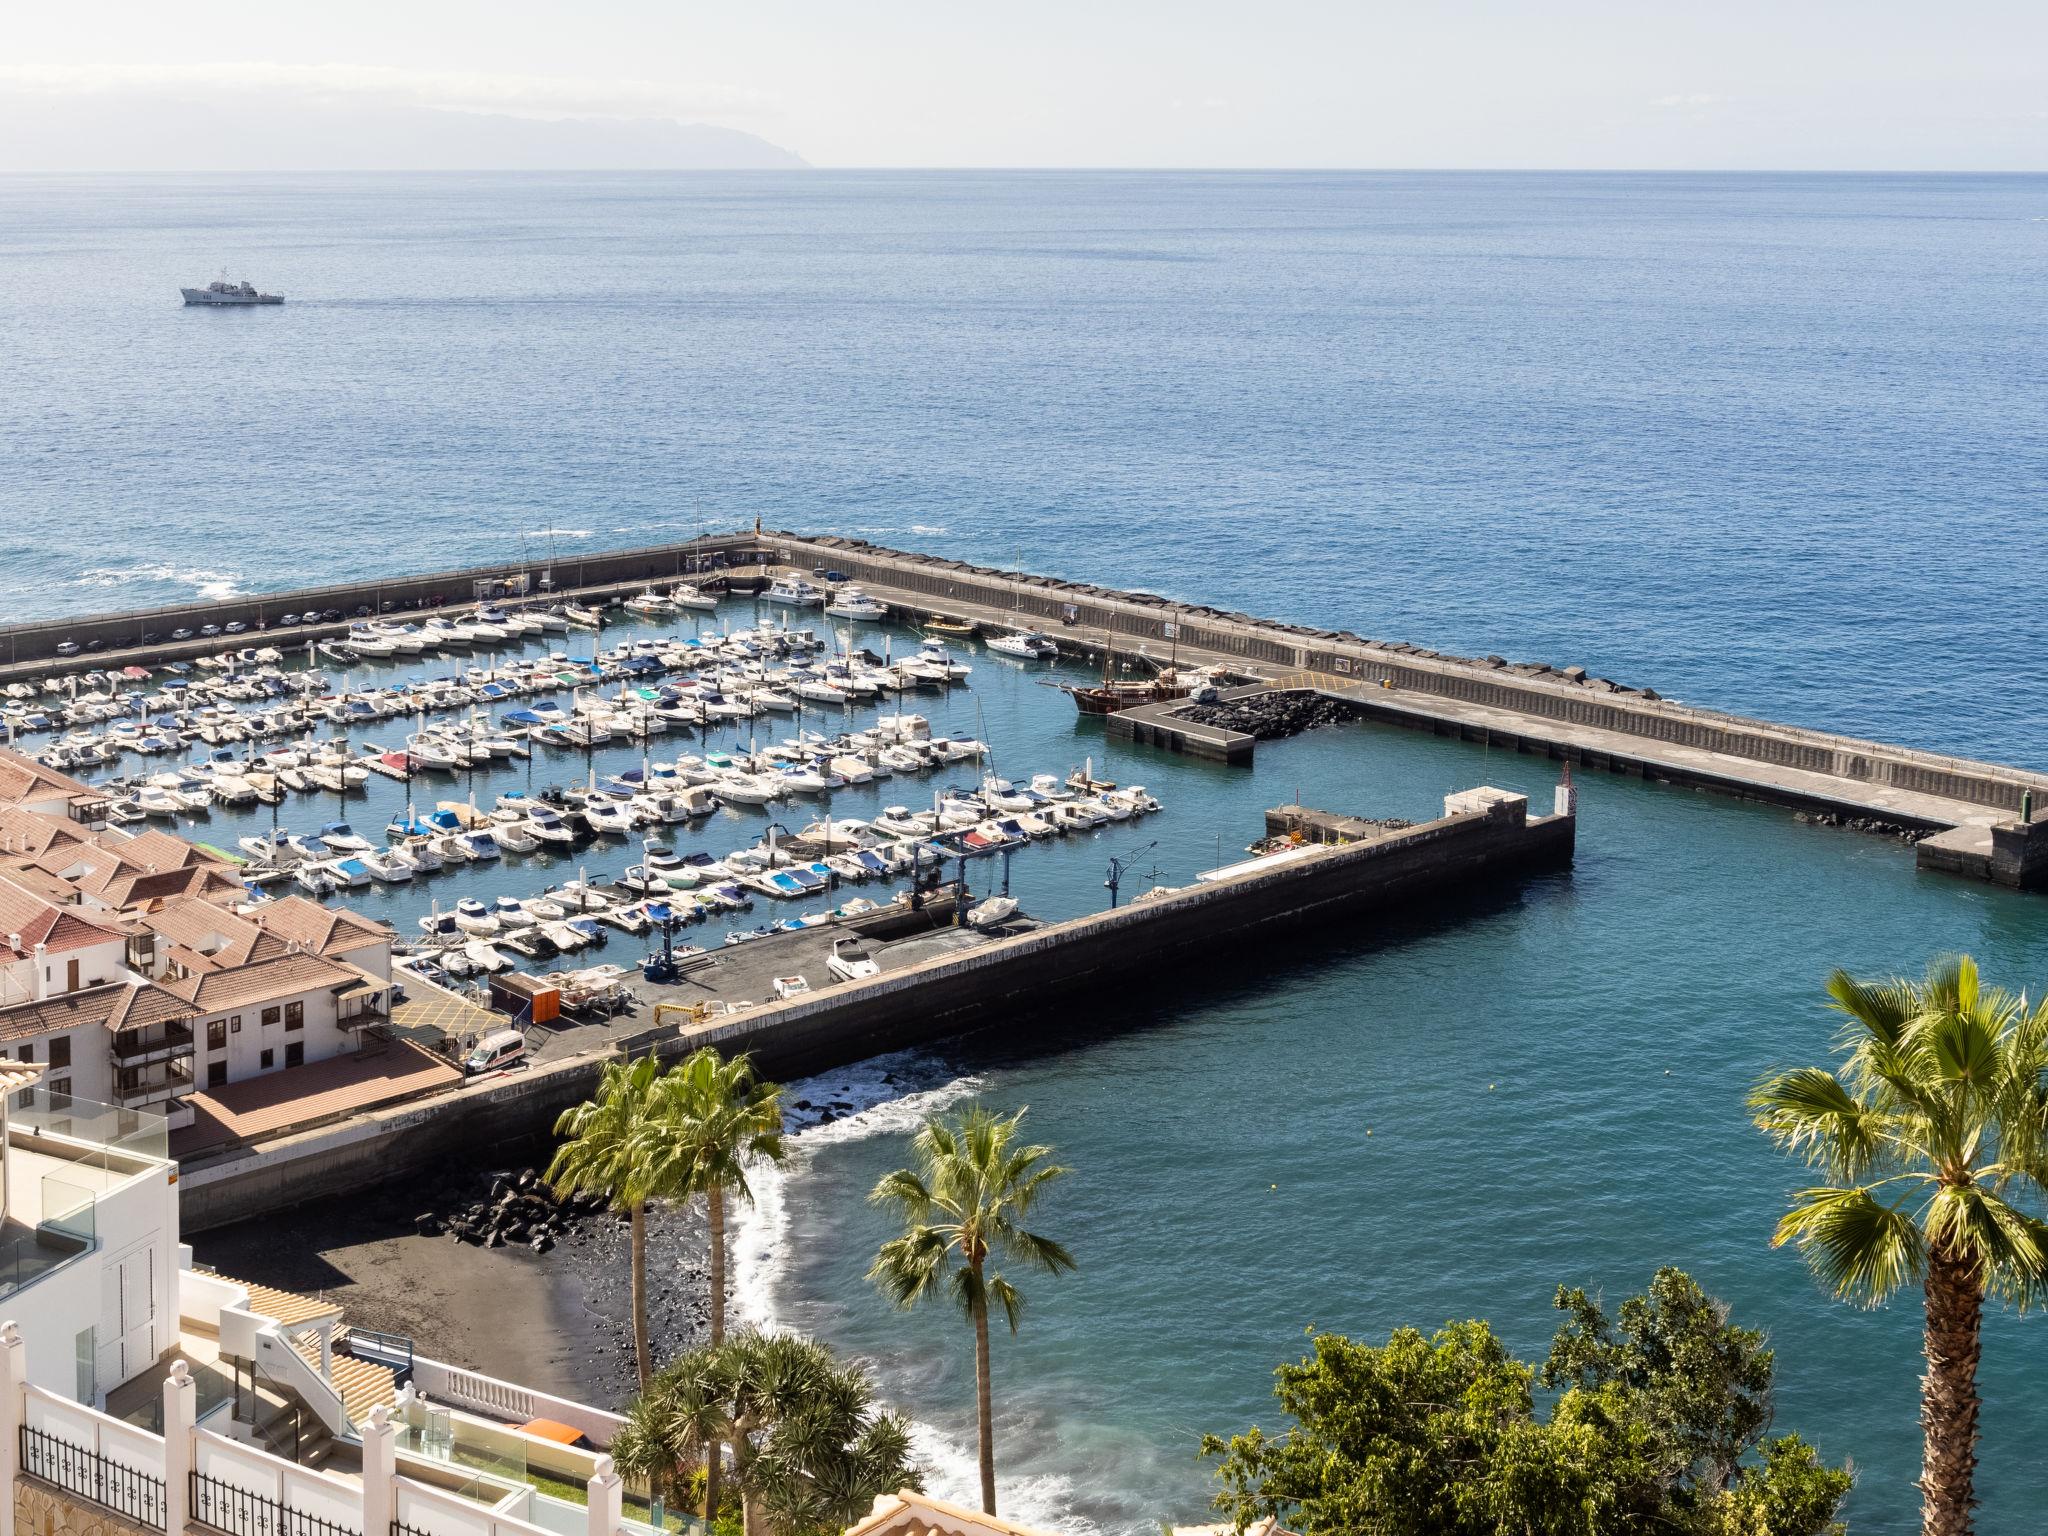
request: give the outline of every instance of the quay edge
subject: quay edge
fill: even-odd
[[[1409,913],[1422,900],[1512,891],[1527,877],[1570,868],[1577,823],[1566,786],[1552,815],[1531,816],[1525,796],[1480,789],[1450,798],[1444,818],[1402,830],[1373,829],[1366,840],[1305,849],[1280,861],[930,960],[868,981],[841,984],[717,1024],[649,1029],[617,1047],[672,1058],[707,1044],[729,1054],[749,1051],[765,1075],[785,1081],[886,1052],[1000,1024],[1028,1044],[1032,1021],[1057,1008],[1098,1007],[1105,1033],[1130,1014],[1132,988],[1169,970],[1184,977],[1194,955],[1221,981],[1254,962],[1264,936],[1285,931],[1363,936],[1356,920],[1390,907]],[[587,1096],[609,1049],[357,1117],[342,1124],[291,1136],[182,1172],[183,1227],[195,1232],[392,1180],[445,1159],[546,1134],[559,1112]]]

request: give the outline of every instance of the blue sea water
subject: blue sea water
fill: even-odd
[[[103,609],[514,554],[554,558],[748,522],[847,533],[1467,651],[1574,663],[1692,701],[2044,767],[2042,563],[2048,179],[1951,177],[855,174],[0,181],[0,617]],[[1941,949],[1968,948],[2013,985],[2048,985],[2048,905],[1914,872],[1909,850],[1713,797],[1599,778],[1586,784],[1578,867],[1506,898],[1362,925],[1349,942],[1279,950],[1073,1010],[1054,1033],[980,1039],[815,1084],[865,1108],[810,1132],[743,1232],[744,1307],[873,1358],[947,1478],[961,1479],[972,1418],[967,1338],[949,1317],[891,1314],[861,1279],[881,1226],[862,1200],[922,1108],[977,1094],[1030,1115],[1075,1171],[1043,1218],[1082,1258],[1078,1276],[1036,1286],[1022,1334],[996,1351],[1009,1512],[1124,1531],[1199,1514],[1198,1434],[1275,1421],[1268,1374],[1313,1325],[1364,1334],[1484,1314],[1525,1352],[1542,1350],[1558,1282],[1627,1294],[1663,1262],[1688,1266],[1779,1348],[1779,1421],[1858,1465],[1854,1528],[1904,1532],[1915,1521],[1917,1314],[1909,1299],[1870,1315],[1829,1303],[1767,1233],[1797,1175],[1746,1126],[1741,1095],[1761,1070],[1825,1052],[1827,968],[1916,969]],[[1012,768],[1055,768],[1088,752],[1168,802],[1143,830],[1019,857],[1019,891],[1052,916],[1096,903],[1106,856],[1139,847],[1171,884],[1242,845],[1261,808],[1286,798],[1412,816],[1473,781],[1547,792],[1546,764],[1370,727],[1269,746],[1249,774],[1107,748],[1047,690],[981,656],[971,697]],[[1984,1528],[2015,1529],[2048,1496],[2041,1322],[1998,1316],[1985,1350]],[[184,311],[174,292],[225,264],[291,296],[277,311]]]

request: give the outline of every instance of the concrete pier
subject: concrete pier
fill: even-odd
[[[1935,832],[1919,846],[1923,866],[2032,889],[2048,883],[2048,822],[2022,820],[2023,801],[2048,810],[2048,774],[1690,707],[1568,667],[1451,656],[1422,648],[1053,578],[996,570],[830,536],[737,532],[660,547],[438,573],[97,618],[46,620],[0,627],[0,680],[47,673],[60,640],[100,640],[107,649],[62,664],[76,669],[215,652],[230,644],[280,643],[280,632],[139,648],[141,634],[239,619],[251,623],[291,611],[441,600],[453,609],[493,584],[545,575],[555,595],[604,595],[683,575],[706,572],[749,586],[774,569],[842,573],[905,617],[946,616],[993,629],[1039,628],[1070,651],[1220,663],[1275,687],[1312,689],[1346,699],[1376,719],[1609,770]],[[1137,725],[1173,734],[1160,744],[1188,750],[1199,738],[1147,717]],[[282,632],[302,642],[309,630]]]
[[[737,1013],[644,1010],[635,1017],[645,1028],[596,1049],[254,1148],[181,1172],[182,1225],[194,1232],[399,1176],[438,1158],[544,1133],[561,1110],[585,1097],[614,1050],[676,1057],[703,1045],[752,1054],[765,1075],[783,1080],[965,1031],[999,1025],[1027,1042],[1035,1020],[1087,1017],[1111,1029],[1146,984],[1191,970],[1222,979],[1264,963],[1262,943],[1283,932],[1305,930],[1361,934],[1375,911],[1411,912],[1424,900],[1510,890],[1527,877],[1570,867],[1577,823],[1573,814],[1531,815],[1524,796],[1486,789],[1448,798],[1444,817],[1408,829],[1361,822],[1372,834],[1338,846],[1308,847],[1210,872],[1192,884],[1077,919],[991,934],[942,927],[880,943],[881,975],[838,985],[820,969],[829,946],[806,934],[736,946],[725,977],[700,974],[670,988],[637,988],[670,1003],[748,1001]],[[780,1002],[763,986],[787,966],[808,978],[812,991]]]

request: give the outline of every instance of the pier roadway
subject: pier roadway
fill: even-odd
[[[1373,717],[1467,740],[1803,808],[1823,809],[1934,832],[1917,849],[1920,865],[2027,889],[2048,888],[2048,775],[1686,706],[1570,668],[1469,659],[1161,599],[888,550],[854,540],[765,535],[760,543],[778,568],[841,571],[878,599],[911,615],[946,616],[991,629],[1039,629],[1070,651],[1227,666],[1240,675],[1345,698]]]
[[[772,935],[678,959],[683,973],[675,983],[654,984],[637,975],[630,983],[642,1006],[611,1020],[577,1023],[566,1019],[548,1033],[534,1057],[541,1062],[564,1060],[591,1050],[628,1041],[645,1042],[652,1033],[688,1035],[733,1022],[750,1009],[779,1001],[774,986],[777,977],[802,976],[814,993],[839,984],[826,967],[836,941],[857,935],[844,924],[833,924]],[[992,942],[992,935],[964,927],[947,927],[893,940],[866,939],[867,949],[885,977],[924,962],[959,954]],[[663,1010],[664,1031],[656,1031],[654,1008],[654,1004],[704,1009],[698,1020]],[[1005,935],[1030,931],[1037,924],[1015,918],[1002,929]]]

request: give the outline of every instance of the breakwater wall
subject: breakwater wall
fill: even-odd
[[[742,532],[632,550],[597,552],[545,563],[553,592],[601,595],[679,574],[714,570],[750,587],[770,568],[843,572],[906,616],[946,614],[984,625],[1043,628],[1068,649],[1220,661],[1281,688],[1309,689],[1349,699],[1377,717],[1489,743],[1803,807],[1827,808],[1909,827],[1952,830],[1921,845],[1922,865],[2028,887],[2048,883],[2048,774],[1688,706],[1569,666],[1466,657],[1081,582],[989,568],[833,536]],[[319,608],[469,600],[477,586],[541,571],[532,561],[354,583],[133,614],[0,626],[0,678],[47,671],[62,639],[135,647],[142,633]],[[227,642],[213,640],[72,658],[72,668],[204,653]]]
[[[475,604],[480,594],[524,583],[531,595],[593,594],[752,564],[758,545],[753,533],[718,534],[675,544],[389,576],[109,614],[53,617],[0,625],[0,668],[85,669],[106,664],[109,657],[100,653],[59,659],[56,648],[67,640],[82,646],[98,641],[104,652],[145,652],[167,659],[217,653],[225,647],[319,638],[345,631],[349,623],[277,627],[283,615],[336,609],[348,616],[364,605],[375,611],[411,612]],[[250,634],[172,643],[174,631],[233,622],[248,624]]]
[[[1425,710],[1431,701],[1473,706],[1562,731],[1577,726],[1641,741],[1647,750],[1670,747],[1905,792],[1999,812],[2017,813],[2029,788],[2038,808],[2048,809],[2048,775],[1677,704],[1654,692],[1587,675],[1581,668],[1452,656],[1404,643],[1373,641],[1353,633],[1258,619],[1248,614],[881,548],[859,540],[766,535],[761,543],[774,563],[809,569],[823,564],[865,584],[907,594],[925,610],[1046,628],[1057,638],[1062,627],[1103,630],[1157,660],[1175,648],[1232,661],[1285,684],[1345,694],[1374,689],[1412,696],[1408,701]]]
[[[1577,826],[1573,815],[1529,817],[1521,797],[1507,797],[1481,811],[1467,811],[1366,842],[1338,847],[1071,921],[743,1014],[730,1022],[683,1030],[651,1028],[624,1048],[676,1056],[703,1045],[752,1054],[765,1074],[784,1080],[971,1029],[1008,1024],[1026,1038],[1032,1021],[1053,1007],[1091,1009],[1108,1030],[1132,1009],[1132,986],[1199,955],[1204,970],[1221,976],[1256,961],[1262,934],[1352,923],[1380,908],[1408,909],[1427,896],[1498,890],[1532,873],[1569,867]],[[186,1169],[181,1176],[182,1226],[193,1232],[390,1180],[451,1156],[470,1156],[547,1132],[560,1112],[588,1095],[605,1055],[592,1054],[380,1111]]]

